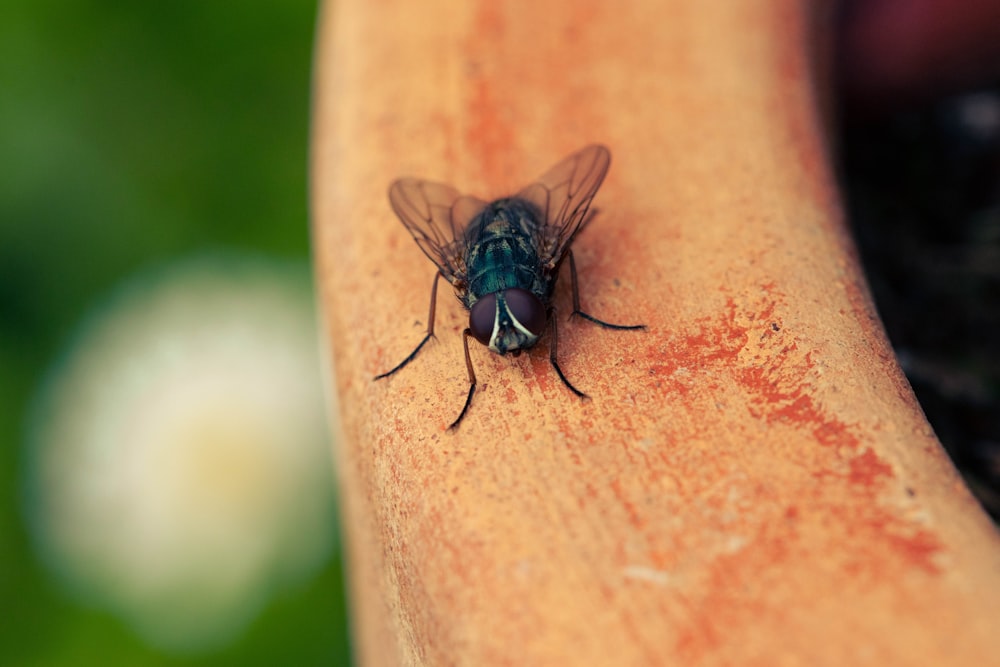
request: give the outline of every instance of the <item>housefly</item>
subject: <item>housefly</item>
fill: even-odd
[[[407,178],[392,182],[388,195],[392,208],[422,250],[438,269],[432,284],[427,334],[410,354],[391,370],[376,376],[376,380],[393,375],[412,361],[434,333],[437,281],[443,276],[453,287],[460,302],[469,312],[469,325],[462,334],[470,388],[462,410],[449,429],[457,427],[469,409],[477,383],[469,352],[470,336],[501,356],[509,353],[515,356],[537,344],[547,325],[551,328],[549,359],[561,382],[581,399],[587,396],[568,381],[557,361],[557,328],[553,296],[561,264],[568,257],[572,287],[573,314],[609,329],[644,329],[644,325],[614,325],[581,311],[572,242],[588,221],[587,211],[610,166],[610,152],[603,145],[590,145],[563,159],[531,185],[514,195],[488,202],[462,194],[448,185]]]

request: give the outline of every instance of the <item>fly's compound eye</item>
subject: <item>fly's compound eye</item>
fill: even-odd
[[[546,323],[546,312],[545,308],[538,298],[530,292],[519,288],[504,290],[504,299],[509,313],[519,324],[536,337],[541,335]]]
[[[495,294],[488,294],[480,299],[472,306],[470,314],[470,328],[473,335],[481,344],[489,346],[494,331],[497,312],[497,303]]]

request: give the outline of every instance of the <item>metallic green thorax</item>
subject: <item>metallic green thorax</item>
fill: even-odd
[[[471,221],[465,232],[466,247],[465,264],[467,271],[468,292],[461,298],[468,309],[482,297],[511,288],[520,288],[535,294],[544,304],[549,302],[551,288],[545,274],[536,245],[541,225],[539,213],[532,204],[522,199],[508,198],[492,202]]]

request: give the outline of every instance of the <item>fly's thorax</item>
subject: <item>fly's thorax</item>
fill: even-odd
[[[470,330],[477,340],[502,356],[508,352],[516,354],[535,345],[543,332],[547,318],[546,308],[535,294],[520,288],[512,288],[489,294],[477,300],[470,310]]]
[[[538,245],[539,213],[533,205],[526,201],[514,198],[496,200],[490,204],[471,221],[466,232],[465,263],[470,296],[466,304],[470,308],[482,296],[516,288],[532,292],[537,296],[546,294],[546,283]]]

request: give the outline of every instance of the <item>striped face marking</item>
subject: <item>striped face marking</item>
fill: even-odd
[[[491,350],[502,355],[509,351],[514,351],[516,355],[520,350],[530,348],[536,344],[546,323],[547,317],[544,305],[530,292],[516,287],[485,296],[473,305],[470,314],[470,329],[474,337]]]

